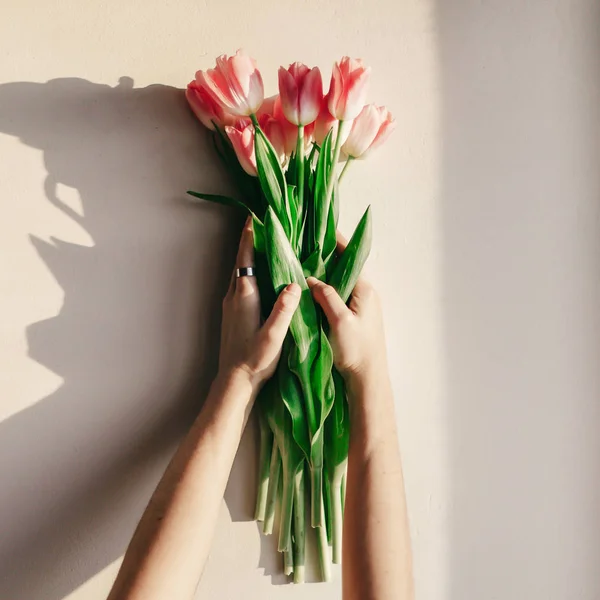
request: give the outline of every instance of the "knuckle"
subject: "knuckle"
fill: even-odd
[[[271,344],[275,342],[278,338],[278,337],[276,329],[277,328],[271,327],[265,331],[265,341],[269,344]]]
[[[297,304],[296,299],[287,293],[283,293],[280,298],[280,300],[276,308],[279,312],[286,314],[292,312],[295,308]]]
[[[329,297],[336,293],[334,288],[331,285],[323,283],[322,286],[322,292],[323,296],[328,297]]]
[[[375,290],[370,284],[366,284],[362,293],[363,298],[368,301],[376,301],[378,300],[378,296]]]
[[[338,316],[338,323],[345,326],[350,324],[352,321],[353,315],[348,311]]]
[[[263,351],[267,347],[273,346],[279,343],[279,337],[276,332],[273,328],[269,328],[263,331],[262,337],[262,341]]]
[[[237,298],[246,298],[251,296],[255,294],[255,289],[253,283],[246,277],[241,277],[237,279],[235,294]]]
[[[223,299],[222,304],[222,308],[224,312],[229,311],[232,305],[232,301],[233,299],[231,294],[227,294]]]

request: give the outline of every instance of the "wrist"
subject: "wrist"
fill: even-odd
[[[354,445],[359,447],[358,453],[367,459],[382,448],[390,443],[397,444],[396,416],[391,382],[387,368],[373,368],[356,376],[347,383],[348,400],[350,411],[350,420],[352,432],[351,441],[354,440]]]
[[[349,394],[365,393],[371,390],[380,388],[382,384],[389,382],[389,373],[385,356],[376,359],[372,359],[359,367],[343,373],[344,378]]]
[[[213,383],[213,387],[223,391],[230,389],[234,389],[238,392],[237,396],[246,401],[253,403],[260,387],[260,385],[249,371],[239,366],[220,369]]]

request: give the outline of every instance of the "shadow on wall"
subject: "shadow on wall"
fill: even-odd
[[[600,597],[600,434],[600,368],[600,33],[600,4],[595,0],[524,2],[517,0],[494,2],[437,0],[441,78],[443,167],[441,183],[445,333],[448,371],[446,383],[450,432],[449,479],[451,487],[449,561],[452,600],[494,598],[542,600],[594,600]]]
[[[0,597],[15,600],[59,600],[121,555],[178,439],[195,416],[216,368],[220,301],[229,278],[237,237],[230,212],[217,206],[192,206],[183,199],[186,186],[218,190],[224,179],[209,139],[190,114],[181,90],[159,85],[134,89],[132,79],[124,77],[115,88],[78,79],[58,79],[44,83],[13,83],[0,85],[0,132],[19,137],[23,144],[42,150],[47,172],[45,187],[46,199],[90,234],[92,248],[52,239],[52,244],[32,236],[32,244],[64,292],[64,303],[58,315],[27,327],[28,355],[63,378],[65,383],[51,395],[0,423],[0,500],[2,527],[0,542]],[[249,520],[252,515],[252,492],[254,480],[253,430],[246,434],[226,498],[233,520]],[[61,201],[59,183],[77,189],[81,202],[81,212]]]

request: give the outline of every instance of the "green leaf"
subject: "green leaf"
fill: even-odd
[[[297,177],[297,162],[296,153],[292,152],[291,156],[290,156],[287,168],[286,173],[285,173],[288,184],[296,185]]]
[[[342,485],[346,470],[349,446],[350,429],[349,416],[349,409],[343,381],[338,372],[334,370],[333,377],[335,384],[335,398],[333,407],[325,423],[325,471],[329,479],[325,488],[329,496],[329,502],[330,512],[328,525],[331,529],[333,552],[333,562],[338,564],[341,560],[341,546],[343,515]]]
[[[350,296],[362,269],[367,259],[371,249],[372,233],[370,207],[368,207],[356,228],[346,248],[339,258],[333,269],[328,283],[333,286],[344,301],[346,302]]]
[[[295,185],[287,184],[287,194],[290,218],[292,225],[291,229],[290,242],[295,252],[297,248],[302,226],[302,219],[299,213],[300,208],[298,202],[297,189]]]
[[[221,159],[225,166],[229,171],[236,186],[247,205],[263,219],[264,213],[265,207],[260,195],[260,191],[257,178],[249,175],[241,166],[230,141],[220,127],[216,126],[213,138],[214,144]]]
[[[320,246],[317,246],[313,252],[302,264],[303,270],[305,277],[312,276],[324,281],[325,274],[325,270],[321,254]]]
[[[299,308],[295,313],[291,322],[290,329],[299,350],[299,359],[303,361],[308,360],[312,362],[318,351],[318,322],[316,309],[300,263],[293,250],[280,222],[272,209],[268,208],[265,220],[265,232],[266,252],[272,281],[277,294],[286,286],[293,282],[298,284],[302,290]]]
[[[334,189],[334,193],[332,203],[331,201],[323,245],[323,261],[327,268],[330,266],[335,256],[335,252],[337,245],[337,240],[335,212],[335,186]]]
[[[270,276],[268,263],[266,255],[266,249],[265,228],[263,223],[254,215],[253,220],[254,246],[255,253],[256,279],[259,291],[263,318],[267,318],[272,309],[276,299],[276,293]]]
[[[299,306],[291,320],[290,329],[294,342],[290,350],[288,364],[291,371],[296,374],[302,387],[306,419],[310,442],[311,492],[311,511],[313,527],[322,524],[321,495],[323,456],[323,425],[331,406],[333,399],[329,385],[332,359],[330,346],[322,331],[320,319],[305,279],[302,267],[291,246],[273,210],[268,208],[265,220],[266,253],[272,280],[277,292],[294,281],[301,287],[301,296]]]
[[[188,190],[187,194],[196,198],[223,205],[242,209],[246,212],[249,212],[253,214],[249,207],[243,203],[233,198],[227,196],[221,195],[206,194]]]
[[[303,391],[297,376],[289,369],[289,359],[290,353],[294,351],[294,347],[292,339],[289,335],[285,340],[282,354],[283,358],[279,364],[277,373],[280,395],[291,417],[292,423],[293,438],[304,454],[308,459],[310,455],[311,442],[309,436],[309,428],[306,415]]]
[[[274,210],[281,222],[288,238],[290,238],[292,229],[292,224],[287,195],[287,184],[278,158],[271,144],[260,128],[256,124],[255,129],[255,148],[258,176],[263,193],[267,201],[268,206]]]
[[[335,229],[337,229],[339,218],[340,211],[339,206],[339,185],[337,180],[334,185],[332,201],[332,210],[334,221]]]
[[[349,411],[344,382],[338,371],[334,369],[332,374],[332,378],[334,383],[334,400],[332,408],[325,422],[325,436],[326,458],[328,463],[327,468],[330,474],[340,464],[346,460],[348,455],[350,430]]]
[[[332,129],[327,135],[323,142],[319,155],[315,172],[314,211],[314,228],[310,241],[311,245],[310,252],[312,252],[318,243],[322,249],[329,216],[326,205],[327,198],[326,197],[328,182],[328,176],[330,172]]]
[[[291,550],[291,539],[294,486],[294,478],[296,473],[302,466],[304,459],[302,451],[294,442],[291,417],[280,397],[277,378],[273,378],[264,385],[267,390],[267,400],[264,404],[268,422],[272,430],[281,455],[283,480],[282,485],[281,518],[278,549],[282,551],[287,549]]]

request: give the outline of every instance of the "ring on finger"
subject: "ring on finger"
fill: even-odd
[[[250,266],[246,267],[242,267],[236,268],[235,273],[236,280],[237,279],[241,277],[255,277],[254,267]]]

